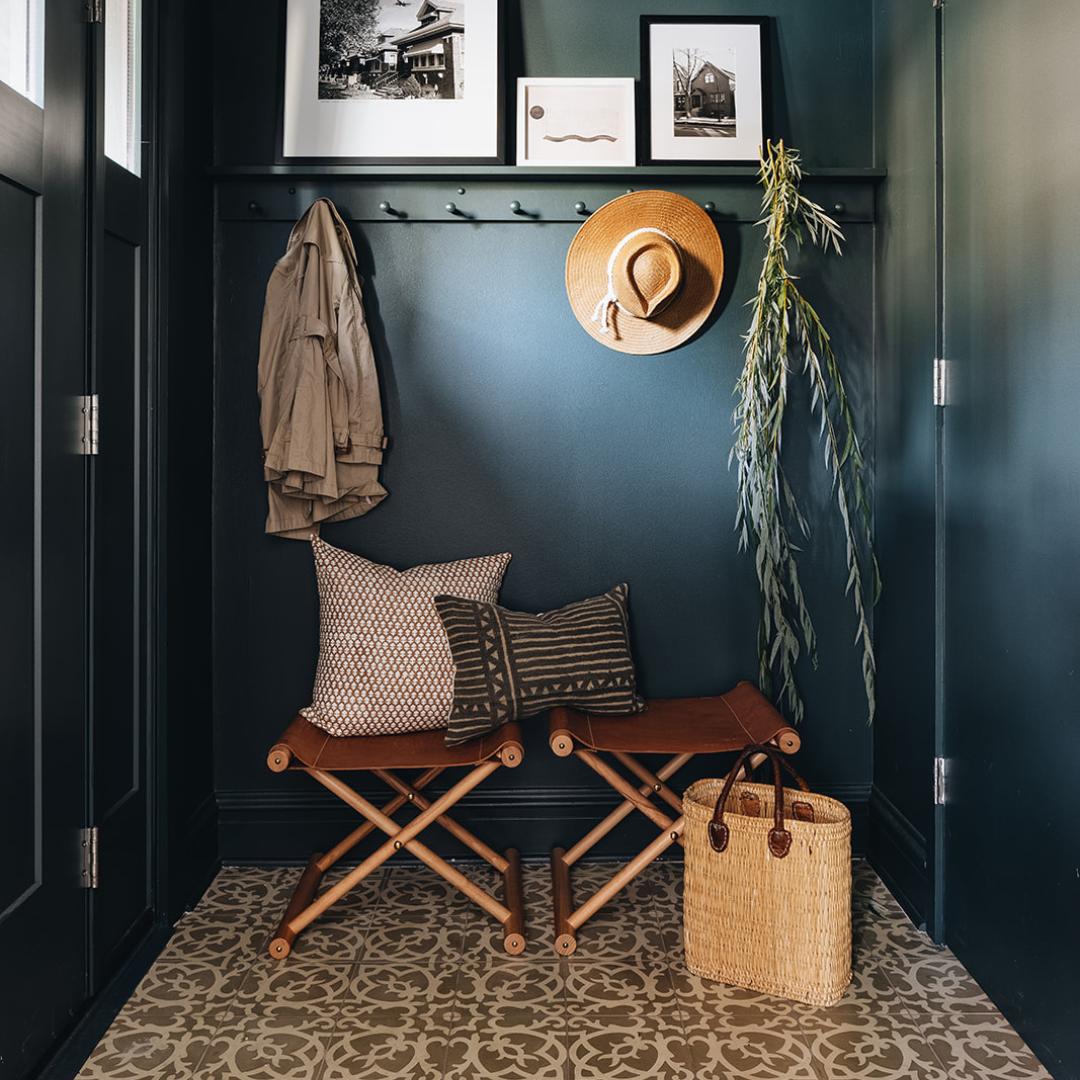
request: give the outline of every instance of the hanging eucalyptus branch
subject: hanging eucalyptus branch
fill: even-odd
[[[779,703],[785,702],[794,721],[803,718],[803,703],[795,679],[795,666],[803,647],[816,667],[816,636],[799,580],[795,545],[788,532],[788,521],[793,521],[804,538],[810,530],[784,473],[781,451],[790,372],[798,365],[812,388],[811,412],[820,411],[820,433],[845,536],[848,575],[846,591],[852,595],[858,626],[854,644],[862,647],[862,670],[871,721],[875,710],[875,663],[860,556],[863,546],[869,551],[875,603],[881,587],[871,539],[871,513],[854,419],[828,335],[814,309],[800,293],[786,267],[788,240],[802,244],[804,230],[814,244],[840,253],[841,229],[820,207],[799,193],[801,174],[798,152],[784,147],[767,143],[761,153],[760,181],[764,187],[762,207],[767,246],[756,295],[749,303],[753,315],[745,341],[745,363],[735,390],[739,399],[733,416],[737,438],[730,455],[738,464],[738,509],[736,519],[740,551],[753,545],[761,598],[758,638],[761,688]],[[773,695],[773,672],[780,684]]]

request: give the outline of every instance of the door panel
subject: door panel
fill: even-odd
[[[143,428],[145,377],[141,188],[139,179],[109,160],[103,170],[105,190],[101,205],[104,226],[100,241],[100,281],[95,293],[97,335],[92,377],[102,408],[100,449],[93,463],[93,661],[94,821],[98,828],[99,872],[93,899],[96,980],[104,979],[124,957],[124,941],[150,918],[148,851],[149,808],[147,778],[145,659],[144,517]]]
[[[4,359],[0,364],[0,491],[4,492],[5,513],[9,521],[24,523],[22,528],[0,528],[0,596],[4,608],[0,624],[0,684],[3,688],[3,728],[6,754],[32,776],[36,771],[36,752],[33,673],[34,579],[34,498],[33,462],[36,331],[34,284],[38,264],[37,197],[0,177],[0,250],[6,254],[0,262],[0,326],[4,326]],[[0,783],[0,817],[6,828],[4,872],[0,877],[0,934],[7,915],[30,897],[37,887],[40,834],[37,828],[37,783]]]
[[[85,29],[78,6],[54,4],[46,12],[45,65],[50,74],[43,110],[0,85],[0,244],[5,255],[0,268],[0,479],[4,493],[0,614],[0,721],[8,767],[2,788],[3,838],[0,842],[0,1077],[23,1077],[69,1023],[86,998],[87,893],[82,884],[81,838],[87,820],[86,731],[86,549],[87,467],[72,439],[76,406],[86,386],[85,269],[81,240],[85,233]]]

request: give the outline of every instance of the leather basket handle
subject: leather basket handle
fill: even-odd
[[[783,809],[783,787],[780,768],[781,764],[791,773],[802,791],[810,790],[805,782],[788,762],[783,760],[775,747],[763,744],[750,744],[743,749],[735,765],[729,773],[717,802],[708,828],[710,844],[715,851],[722,853],[728,846],[731,831],[723,819],[727,799],[739,773],[745,762],[756,754],[763,754],[772,763],[774,782],[774,824],[768,835],[768,848],[776,858],[784,858],[790,851],[792,840],[790,832],[784,828]]]

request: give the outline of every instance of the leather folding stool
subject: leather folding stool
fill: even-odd
[[[556,848],[551,852],[556,948],[560,955],[571,955],[577,947],[577,933],[585,922],[673,843],[683,843],[682,797],[665,783],[695,755],[739,751],[749,744],[772,743],[788,754],[796,752],[802,740],[754,685],[743,681],[730,692],[719,697],[648,700],[646,711],[628,716],[596,716],[569,708],[551,709],[549,745],[558,756],[575,755],[622,795],[624,801],[570,850]],[[657,837],[578,907],[574,907],[569,869],[636,808],[660,828]],[[654,773],[637,759],[640,754],[672,754]],[[609,762],[610,757],[634,778],[630,780]],[[660,798],[675,814],[651,801]],[[750,768],[755,767],[765,755],[757,755]]]
[[[453,805],[501,767],[516,767],[523,759],[520,727],[510,723],[486,737],[448,748],[443,730],[384,736],[334,737],[299,716],[294,720],[268,754],[268,764],[273,771],[300,770],[308,773],[367,820],[330,851],[312,855],[268,949],[274,958],[285,958],[301,931],[401,848],[428,865],[502,924],[504,949],[511,954],[521,953],[525,947],[520,858],[515,848],[500,854],[446,814]],[[498,900],[425,846],[417,837],[428,826],[437,823],[502,874],[504,901]],[[334,885],[317,895],[324,873],[378,827],[389,838]],[[339,772],[365,771],[383,780],[396,794],[380,810],[341,779]],[[429,799],[421,792],[447,769],[458,767],[468,771],[442,795]],[[392,815],[407,804],[419,811],[404,827],[394,822]],[[420,770],[411,781],[398,776],[398,770]]]

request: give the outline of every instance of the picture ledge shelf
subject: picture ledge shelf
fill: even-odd
[[[208,173],[213,178],[268,178],[299,179],[303,178],[366,179],[447,179],[503,181],[517,179],[539,180],[586,179],[610,180],[614,178],[637,179],[666,178],[714,182],[730,182],[757,181],[758,170],[755,165],[673,165],[657,164],[632,167],[579,167],[571,168],[507,165],[461,164],[371,164],[359,165],[324,163],[290,164],[210,166]],[[843,167],[811,168],[803,169],[806,181],[877,182],[887,177],[886,169],[877,167]]]

